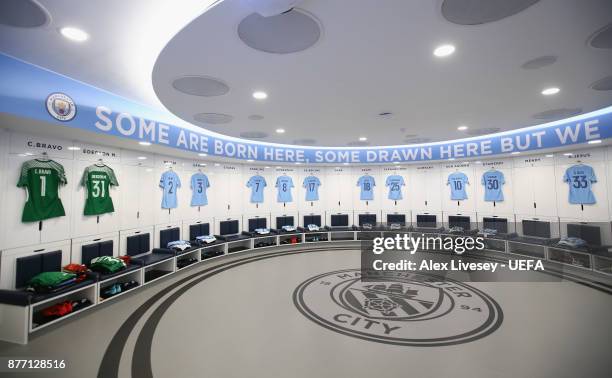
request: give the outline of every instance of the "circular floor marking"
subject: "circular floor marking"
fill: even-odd
[[[384,274],[375,282],[362,281],[359,268],[329,272],[312,277],[299,285],[293,293],[294,302],[300,312],[315,323],[341,334],[382,343],[410,346],[444,346],[464,343],[483,338],[498,329],[503,320],[503,313],[500,306],[488,295],[475,288],[460,282],[418,273],[394,273]]]

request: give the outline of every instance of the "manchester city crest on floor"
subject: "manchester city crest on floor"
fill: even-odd
[[[383,274],[374,282],[362,281],[360,269],[352,269],[325,273],[308,279],[296,288],[293,295],[294,303],[302,314],[319,325],[342,334],[376,342],[410,346],[443,346],[470,342],[486,336],[495,331],[503,322],[503,314],[499,305],[488,295],[473,287],[457,281],[419,273],[393,273]]]

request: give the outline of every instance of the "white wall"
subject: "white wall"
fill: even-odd
[[[245,164],[214,164],[209,162],[203,168],[199,159],[190,160],[101,146],[78,144],[83,150],[69,151],[70,141],[0,131],[0,205],[2,212],[0,219],[0,251],[54,242],[86,238],[99,235],[146,229],[160,229],[169,225],[181,226],[185,238],[189,224],[206,221],[211,223],[212,232],[217,232],[216,225],[220,220],[235,219],[245,220],[252,216],[268,217],[273,228],[276,215],[293,215],[299,224],[303,215],[314,214],[324,216],[334,213],[349,213],[356,222],[358,214],[375,213],[382,222],[386,213],[406,214],[408,219],[421,213],[470,215],[475,219],[494,215],[520,219],[537,217],[554,220],[609,222],[612,218],[612,179],[611,149],[603,147],[576,150],[577,155],[567,156],[558,153],[553,157],[542,155],[519,156],[484,160],[480,162],[448,162],[392,166],[345,166],[331,167],[311,166],[267,167]],[[23,156],[24,153],[40,154],[43,150],[65,167],[68,184],[59,192],[68,216],[44,221],[41,232],[37,223],[21,223],[21,215],[26,197],[25,190],[16,187],[21,164],[35,156]],[[103,151],[105,163],[115,170],[120,186],[111,190],[116,212],[98,217],[86,217],[82,215],[85,197],[84,189],[79,184],[83,169],[100,158],[94,151]],[[579,160],[594,167],[599,182],[593,186],[598,204],[589,206],[570,205],[567,200],[568,186],[561,180],[565,169]],[[182,181],[182,186],[178,191],[179,207],[169,211],[160,207],[162,192],[158,185],[159,177],[171,165]],[[503,188],[505,201],[494,205],[483,200],[482,174],[492,166],[503,172],[507,181]],[[191,192],[189,177],[199,169],[208,175],[211,185],[208,194],[209,206],[190,207]],[[468,199],[459,203],[450,200],[450,190],[446,183],[448,175],[458,169],[469,176]],[[256,206],[250,203],[250,191],[245,185],[254,173],[266,177],[265,202]],[[276,201],[275,180],[282,174],[292,176],[295,187],[292,191],[294,202],[284,204]],[[307,203],[302,185],[304,177],[311,174],[321,178],[320,201]],[[396,202],[387,199],[386,177],[392,174],[404,176],[403,199]],[[360,201],[357,179],[366,172],[376,179],[374,201]]]

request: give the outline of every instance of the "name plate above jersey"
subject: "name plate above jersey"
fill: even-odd
[[[592,162],[601,161],[605,160],[605,152],[603,148],[596,148],[579,151],[571,151],[560,153],[555,154],[555,159],[557,164],[561,165],[572,164],[576,164],[580,162],[585,163]]]
[[[73,158],[73,151],[68,148],[72,146],[70,142],[64,140],[39,136],[34,136],[26,134],[16,133],[11,133],[10,138],[10,154],[23,154],[32,155],[32,158],[36,158],[45,151],[50,158]]]
[[[75,150],[75,156],[78,160],[95,161],[101,159],[107,163],[117,163],[121,162],[121,150],[116,148],[103,146],[99,146],[86,144],[75,144],[75,147],[79,147],[81,150]]]

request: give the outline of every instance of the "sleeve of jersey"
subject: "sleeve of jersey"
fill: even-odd
[[[307,186],[307,182],[306,179],[304,179],[302,187],[305,188],[307,188],[308,184]]]
[[[195,175],[192,175],[190,181],[190,189],[192,189],[193,190],[195,186],[194,183],[195,179]]]
[[[481,185],[485,185],[486,183],[486,176],[484,173],[481,178]]]
[[[164,175],[162,175],[159,182],[159,186],[160,188],[164,188],[165,187],[164,182]]]
[[[376,186],[376,183],[374,178],[372,178],[371,182],[373,187]]]
[[[24,162],[22,165],[21,171],[20,173],[20,177],[17,184],[17,187],[23,187],[27,186],[28,170],[28,162]]]
[[[597,182],[597,179],[594,171],[591,167],[590,176],[590,181],[593,183]]]
[[[570,173],[568,168],[565,173],[563,177],[563,182],[569,182],[571,181],[570,177]]]
[[[176,177],[176,187],[179,188],[181,187],[181,183],[180,178],[177,174]]]
[[[294,188],[294,184],[291,178],[290,180],[290,184],[289,182],[290,185],[289,186],[290,188]]]
[[[89,167],[86,167],[84,170],[80,183],[81,186],[86,187],[87,185],[88,177]],[[112,180],[111,178],[111,182],[112,184]]]
[[[208,177],[206,176],[204,176],[205,181],[205,185],[208,189],[210,187],[210,183]]]
[[[265,179],[262,179],[262,187],[267,187],[267,183]]]
[[[279,186],[279,181],[278,177],[275,184],[275,188],[278,188]]]
[[[385,185],[386,187],[390,186],[390,177],[387,177],[386,182],[385,180]]]
[[[246,184],[246,187],[249,188],[252,186],[252,179],[249,179]]]
[[[505,184],[505,177],[503,173],[500,173],[501,177],[500,178],[501,184]]]
[[[109,168],[107,169],[109,170],[108,174],[110,178],[110,184],[113,186],[119,186],[119,184],[113,169]]]
[[[55,163],[57,164],[57,168],[60,184],[65,185],[67,184],[67,181],[64,168],[61,164]]]
[[[404,178],[400,176],[400,184],[401,186],[405,186],[405,183]]]

